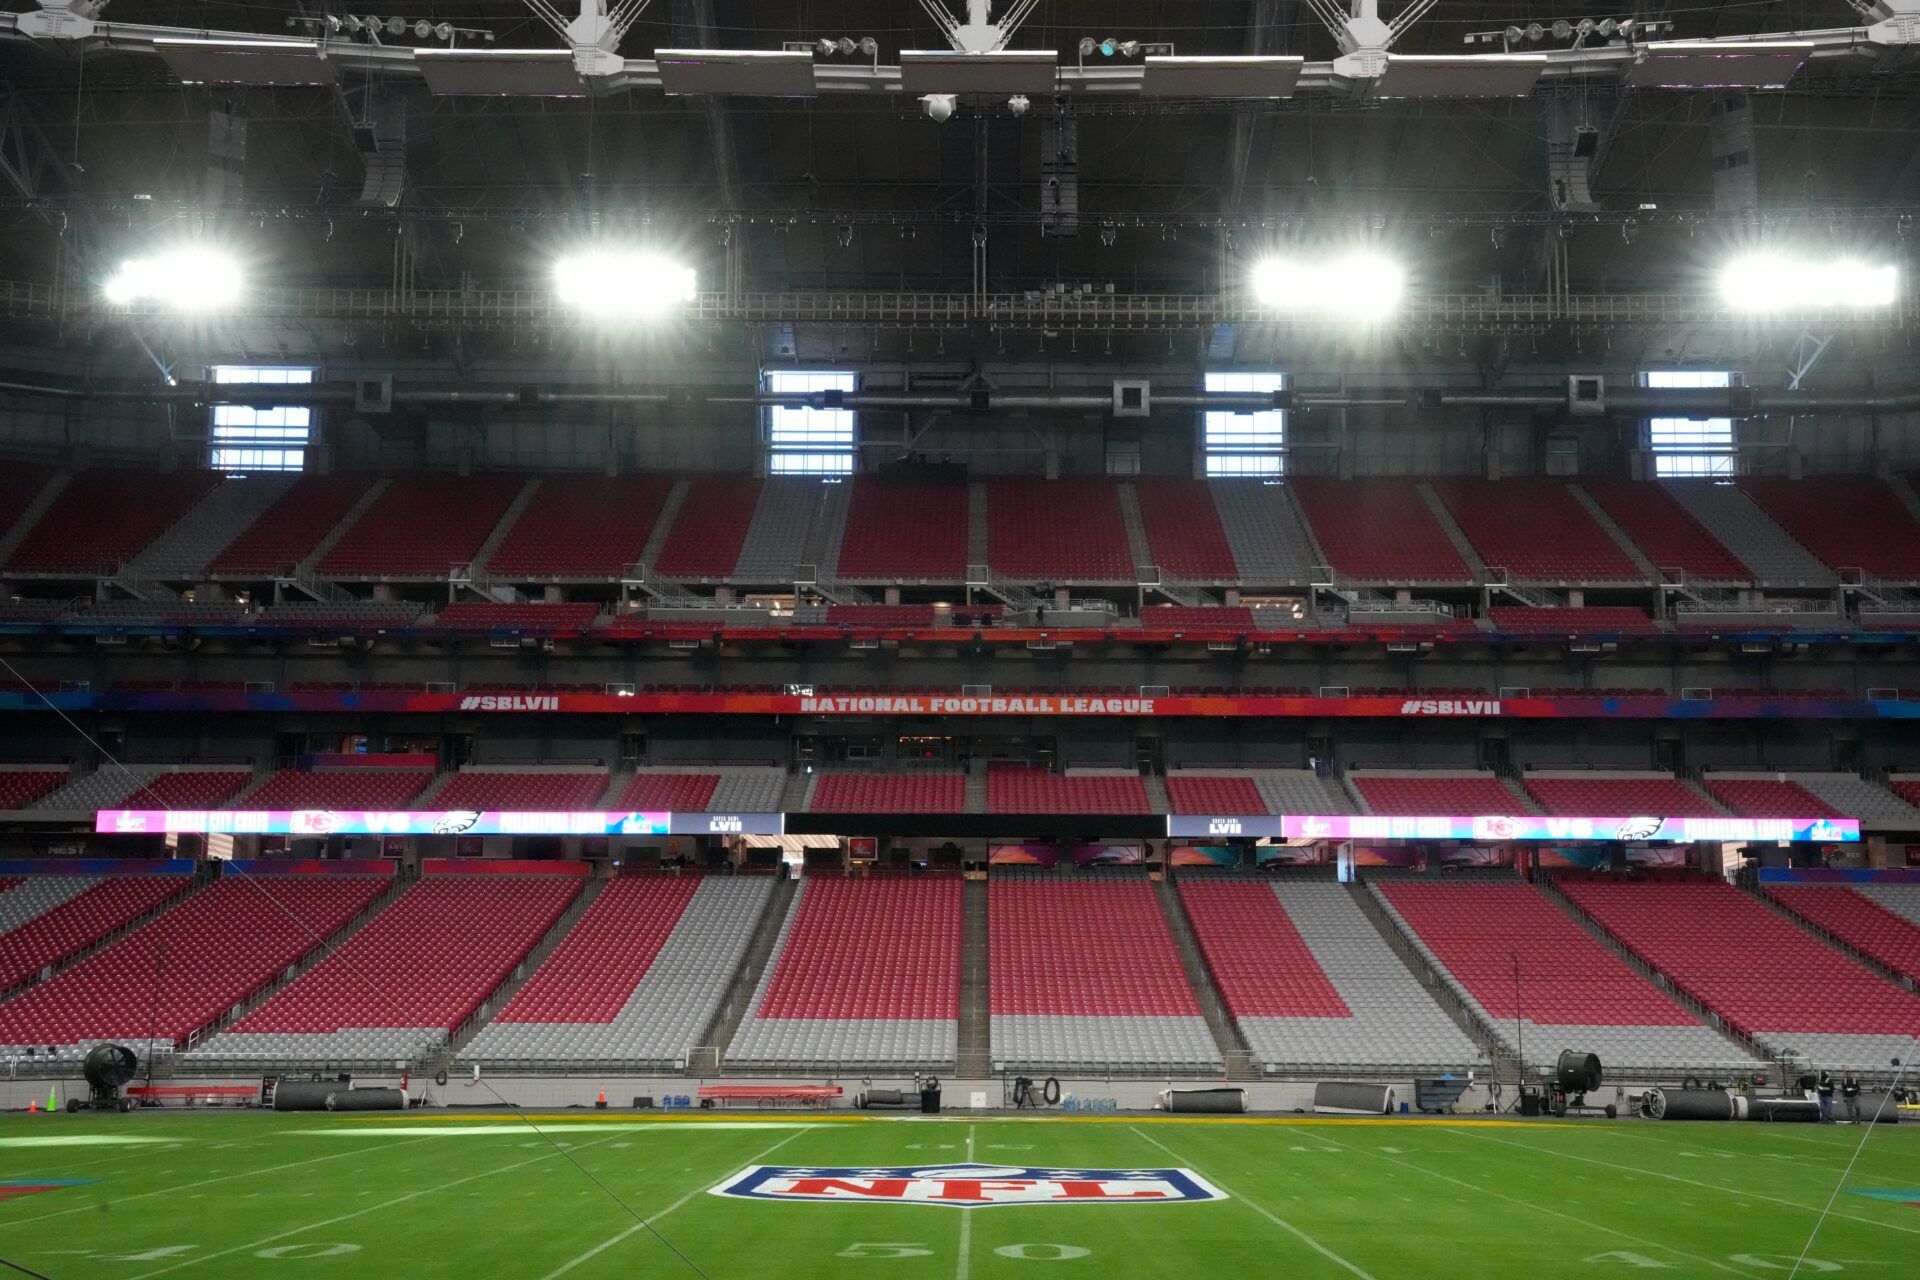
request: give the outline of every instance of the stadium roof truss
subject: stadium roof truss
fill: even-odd
[[[1331,0],[1315,0],[1311,6],[1332,29],[1342,53],[1330,61],[1152,56],[1133,62],[1084,65],[1059,52],[1005,47],[1030,5],[1010,0],[1007,16],[989,22],[987,0],[968,0],[968,22],[942,22],[952,51],[904,51],[896,64],[817,60],[805,50],[658,49],[652,57],[624,58],[616,49],[646,5],[646,0],[578,0],[579,16],[570,19],[547,0],[526,0],[529,10],[568,44],[539,49],[423,48],[348,39],[321,26],[307,39],[106,21],[101,0],[38,0],[40,9],[0,15],[0,38],[51,47],[154,55],[187,82],[273,87],[335,83],[343,70],[421,77],[435,93],[513,96],[582,96],[648,89],[683,95],[772,95],[1044,92],[1233,99],[1311,95],[1345,98],[1478,98],[1526,95],[1537,86],[1613,84],[1670,89],[1782,87],[1812,64],[1827,73],[1868,72],[1906,58],[1920,41],[1920,0],[1857,0],[1860,25],[1702,40],[1635,40],[1524,53],[1418,55],[1394,53],[1393,45],[1431,6],[1434,0],[1409,0],[1392,19],[1379,17],[1377,0],[1357,0],[1351,13]]]

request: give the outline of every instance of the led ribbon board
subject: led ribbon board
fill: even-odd
[[[569,811],[382,811],[316,808],[297,810],[101,810],[96,813],[96,834],[189,834],[286,835],[315,838],[333,835],[527,835],[640,836],[716,834],[784,835],[784,814]]]
[[[1532,815],[1447,816],[1287,815],[1281,819],[1282,834],[1289,839],[1373,840],[1384,839],[1450,840],[1490,842],[1531,841],[1567,842],[1600,841],[1688,843],[1693,842],[1757,842],[1852,843],[1860,840],[1860,825],[1857,819],[1819,818],[1667,817],[1556,817]]]

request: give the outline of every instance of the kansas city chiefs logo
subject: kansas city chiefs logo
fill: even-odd
[[[1149,1205],[1221,1201],[1228,1197],[1191,1170],[1176,1168],[1097,1169],[998,1166],[965,1164],[928,1167],[882,1167],[752,1166],[710,1191],[715,1196],[772,1201],[914,1204],[966,1209],[1024,1205],[1100,1204]]]

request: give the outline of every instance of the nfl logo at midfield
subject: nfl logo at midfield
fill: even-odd
[[[715,1196],[770,1201],[937,1205],[962,1209],[1029,1205],[1160,1205],[1225,1200],[1225,1194],[1190,1170],[1177,1168],[1093,1169],[962,1164],[925,1167],[823,1166],[752,1166],[709,1191]]]

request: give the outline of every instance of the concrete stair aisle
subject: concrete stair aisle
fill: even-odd
[[[23,511],[20,517],[10,529],[0,532],[0,565],[4,565],[25,537],[40,520],[72,480],[72,472],[59,472],[52,475]]]
[[[1713,807],[1715,812],[1725,815],[1733,815],[1733,810],[1707,791],[1701,782],[1681,775],[1679,781],[1707,804]]]
[[[1541,814],[1543,810],[1526,791],[1522,783],[1516,778],[1503,776],[1499,780],[1509,793],[1513,795],[1518,806],[1515,811],[1516,814]]]
[[[815,517],[812,524],[803,562],[814,565],[819,579],[829,582],[837,580],[838,562],[849,512],[852,490],[852,483],[822,483]]]
[[[989,503],[986,484],[979,482],[973,482],[968,485],[968,520],[967,563],[971,566],[986,566],[990,564]]]
[[[971,878],[963,883],[963,930],[956,1073],[958,1080],[984,1080],[991,1073],[989,945],[989,924],[987,884],[983,878]]]
[[[543,482],[539,476],[526,481],[469,562],[469,573],[484,575],[489,559],[509,535],[523,513],[534,498]]]
[[[1549,900],[1588,934],[1619,957],[1622,961],[1741,1051],[1763,1059],[1771,1057],[1768,1053],[1727,1027],[1714,1011],[1681,989],[1584,911],[1561,891],[1550,877],[1541,875],[1532,882]]]
[[[1460,1000],[1440,975],[1415,948],[1384,909],[1370,887],[1359,883],[1351,883],[1346,887],[1362,913],[1431,997],[1475,1044],[1496,1064],[1508,1060],[1498,1040],[1472,1009]]]
[[[1137,567],[1155,565],[1156,561],[1145,528],[1139,504],[1138,490],[1133,483],[1124,481],[1115,483],[1115,490],[1131,554],[1131,563]]]
[[[781,812],[796,813],[809,811],[811,798],[818,781],[818,774],[790,773],[784,784],[780,802]]]
[[[296,568],[296,576],[314,576],[316,567],[355,524],[380,498],[391,485],[391,479],[383,478],[375,481],[347,511],[336,524],[315,546]]]
[[[211,489],[194,507],[127,562],[124,571],[128,577],[149,580],[177,580],[198,578],[206,574],[212,560],[290,490],[299,477],[295,475],[266,476],[227,480]]]
[[[1417,485],[1418,491],[1451,543],[1475,575],[1476,581],[1485,582],[1488,576],[1487,566],[1459,526],[1444,502],[1430,484],[1422,482]]]
[[[1618,524],[1609,516],[1598,502],[1578,484],[1568,483],[1567,490],[1607,534],[1621,551],[1633,561],[1650,582],[1657,583],[1661,581],[1659,569],[1641,550]]]
[[[1170,876],[1162,875],[1155,883],[1155,891],[1191,988],[1223,1060],[1229,1080],[1257,1080],[1261,1076],[1247,1047],[1240,1038],[1206,964],[1185,909]]]
[[[1353,812],[1361,814],[1372,814],[1373,811],[1360,790],[1347,775],[1342,775],[1335,780],[1353,807]]]
[[[275,978],[229,1010],[208,1026],[189,1036],[188,1049],[222,1031],[278,994],[339,949],[418,882],[418,876],[399,871],[393,876],[391,884],[367,907],[330,936],[316,939],[309,951]],[[271,893],[271,880],[248,878],[250,882],[259,886],[263,894],[262,910],[275,910],[266,899]]]
[[[718,1075],[724,1068],[724,1055],[753,1001],[761,976],[781,936],[799,883],[790,878],[776,881],[746,954],[721,1004],[712,1026],[690,1058],[689,1075]]]
[[[972,814],[983,814],[988,812],[988,790],[986,762],[978,760],[971,761],[965,778],[964,791],[964,812]]]
[[[1148,799],[1151,812],[1155,814],[1167,814],[1172,812],[1170,798],[1164,778],[1158,774],[1144,773],[1140,778]]]
[[[589,878],[563,914],[516,966],[507,979],[484,1000],[477,1011],[450,1036],[448,1042],[425,1068],[430,1071],[451,1068],[458,1055],[486,1024],[503,1008],[560,944],[604,889],[605,881]]]
[[[653,527],[640,553],[638,563],[643,566],[651,566],[662,550],[689,491],[690,480],[683,478],[674,481],[663,501]]]

